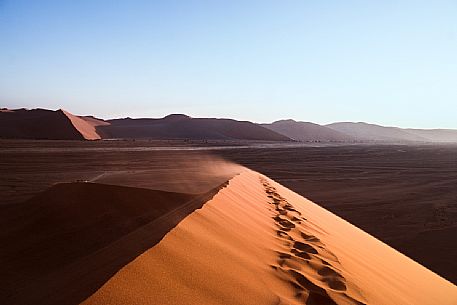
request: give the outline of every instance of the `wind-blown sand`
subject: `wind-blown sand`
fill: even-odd
[[[457,304],[457,287],[349,223],[264,176],[253,171],[247,170],[235,178],[200,209],[191,214],[165,236],[162,241],[125,266],[83,304],[414,304]]]

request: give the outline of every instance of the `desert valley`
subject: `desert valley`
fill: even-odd
[[[455,238],[457,234],[457,147],[454,130],[411,130],[358,123],[339,123],[328,126],[285,120],[263,125],[226,119],[196,119],[181,115],[171,115],[161,119],[126,119],[108,120],[74,115],[62,110],[3,110],[0,114],[1,191],[3,195],[0,207],[2,263],[0,299],[6,304],[457,304],[457,272]]]

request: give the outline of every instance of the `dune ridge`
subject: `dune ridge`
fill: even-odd
[[[64,111],[60,110],[53,111],[39,108],[30,110],[21,108],[22,109],[3,109],[0,113],[0,138],[11,139],[36,139],[59,140],[84,140],[84,137],[73,124]]]
[[[98,140],[102,138],[98,133],[96,129],[97,126],[104,126],[110,124],[94,118],[87,118],[76,116],[64,110],[61,111],[68,117],[72,124],[83,137],[87,140]]]
[[[457,287],[366,233],[308,200],[291,191],[265,176],[249,169],[229,181],[228,186],[221,190],[199,210],[188,216],[164,237],[162,241],[141,255],[123,268],[82,304],[347,304],[455,304],[457,300]]]
[[[209,200],[224,184],[204,193],[198,194],[189,194],[104,184],[75,182],[57,184],[24,202],[2,207],[0,211],[0,264],[2,268],[0,275],[0,303],[11,305],[67,305],[78,304],[96,291],[121,268],[160,241],[165,234],[179,223],[182,219]]]

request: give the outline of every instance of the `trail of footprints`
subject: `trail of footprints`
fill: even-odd
[[[272,206],[271,210],[276,214],[273,218],[276,223],[278,229],[276,231],[277,236],[282,242],[284,250],[277,253],[277,264],[270,266],[278,272],[278,276],[285,281],[291,284],[295,292],[295,298],[308,305],[319,304],[338,304],[330,297],[329,292],[344,304],[354,304],[361,305],[365,304],[348,295],[347,292],[346,280],[342,274],[338,267],[340,265],[337,257],[329,250],[325,246],[320,239],[313,235],[309,231],[312,226],[302,214],[298,211],[268,183],[269,182],[261,176],[260,181],[264,187],[268,197]]]

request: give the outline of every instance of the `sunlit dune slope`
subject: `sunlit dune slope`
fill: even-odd
[[[457,303],[457,288],[449,282],[340,218],[258,173],[248,170],[230,180],[228,185],[200,209],[191,214],[165,236],[163,240],[123,268],[92,296],[83,304],[310,304],[412,304],[449,305]]]
[[[95,127],[100,126],[110,125],[107,122],[90,117],[82,117],[76,116],[64,110],[62,110],[65,115],[69,118],[72,124],[78,131],[86,140],[97,140],[102,138],[97,132]]]

